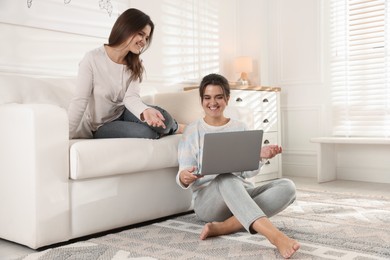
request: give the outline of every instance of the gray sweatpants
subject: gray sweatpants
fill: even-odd
[[[232,174],[221,174],[212,180],[210,184],[198,192],[194,204],[194,210],[197,216],[202,220],[206,222],[223,221],[234,215],[248,232],[255,233],[250,228],[254,221],[261,217],[265,216],[270,217],[275,215],[283,210],[291,204],[295,199],[295,185],[291,180],[285,179],[278,179],[261,186],[246,188],[242,179]]]

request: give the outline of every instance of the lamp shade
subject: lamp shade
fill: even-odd
[[[247,73],[251,73],[253,70],[253,62],[251,57],[245,56],[240,56],[242,57],[237,57],[234,62],[234,67],[235,71],[240,73],[242,72]]]

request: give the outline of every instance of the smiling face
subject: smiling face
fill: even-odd
[[[113,26],[109,37],[107,46],[115,48],[117,51],[121,51],[121,55],[133,54],[138,55],[149,47],[152,41],[154,29],[154,24],[149,16],[141,11],[137,9],[133,8],[129,8],[120,15],[117,19]],[[134,67],[129,69],[134,70]]]
[[[210,124],[214,125],[218,125],[226,121],[226,119],[224,115],[224,111],[228,103],[229,97],[225,96],[225,94],[221,86],[217,85],[210,84],[205,87],[204,92],[202,98],[202,106],[205,113],[205,121]]]
[[[143,29],[134,35],[130,36],[126,42],[126,46],[127,46],[126,50],[135,54],[140,54],[144,48],[148,43],[151,32],[151,27],[150,25],[146,25]]]

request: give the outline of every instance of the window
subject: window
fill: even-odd
[[[200,78],[209,73],[218,72],[219,68],[219,43],[218,8],[217,1],[203,0],[165,0],[163,6],[163,49],[163,76],[171,82],[193,81],[198,82]]]
[[[390,21],[389,1],[385,0],[332,0],[330,8],[331,18],[330,22],[331,66],[330,74],[331,82],[331,97],[333,121],[333,135],[351,137],[390,137]]]

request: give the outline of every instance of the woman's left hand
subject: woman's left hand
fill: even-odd
[[[282,153],[282,147],[281,147],[277,145],[266,145],[268,146],[263,146],[261,150],[260,158],[269,159],[270,159],[277,155],[278,154]]]
[[[144,120],[149,126],[156,127],[161,127],[165,129],[166,127],[163,121],[165,120],[165,119],[161,113],[161,112],[155,109],[150,107],[143,111],[142,115]]]

